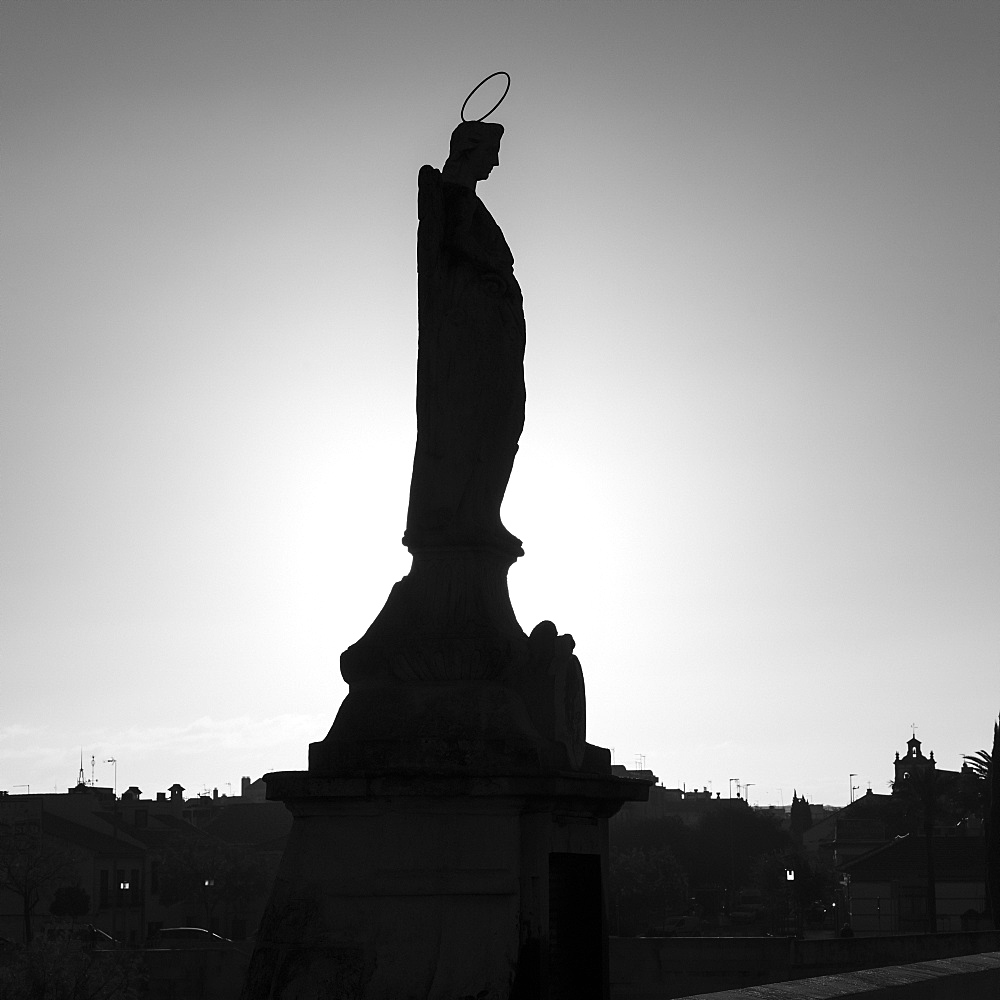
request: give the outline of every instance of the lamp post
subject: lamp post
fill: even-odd
[[[787,893],[788,891],[788,918],[785,930],[786,934],[790,930],[794,933],[797,928],[797,922],[795,908],[794,883],[795,877],[795,870],[787,867],[785,870]]]
[[[735,868],[735,855],[733,821],[733,811],[731,807],[728,809],[729,815],[730,840],[731,879],[729,908],[730,918],[734,907],[736,891]],[[739,783],[739,778],[729,778],[729,798],[731,804],[732,796],[732,786],[734,781]]]
[[[122,890],[117,867],[117,843],[118,835],[117,812],[117,759],[109,758],[104,761],[113,765],[114,771],[113,794],[113,844],[112,869],[109,881],[112,892],[112,936],[115,946],[118,946],[117,930],[118,902]]]

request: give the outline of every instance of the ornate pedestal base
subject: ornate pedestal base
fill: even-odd
[[[646,783],[593,774],[479,773],[458,769],[414,770],[318,776],[301,771],[268,775],[268,798],[283,800],[294,814],[292,833],[258,937],[242,1000],[439,1000],[562,997],[601,1000],[607,997],[607,934],[603,889],[606,879],[607,819],[626,800],[646,799]]]
[[[648,784],[611,776],[609,751],[587,743],[584,680],[572,638],[545,621],[525,636],[511,608],[505,576],[515,554],[484,546],[416,551],[410,574],[394,586],[384,607],[365,635],[342,655],[340,667],[351,688],[327,737],[310,746],[309,771],[268,774],[268,798],[284,801],[294,816],[292,832],[257,939],[242,1000],[496,1000],[554,998],[605,1000],[607,993],[605,894],[608,819],[626,800],[646,800]]]

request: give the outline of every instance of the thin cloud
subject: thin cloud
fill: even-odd
[[[248,716],[220,719],[204,716],[184,725],[143,727],[132,726],[122,730],[103,728],[86,733],[83,739],[84,745],[99,746],[120,755],[145,756],[168,750],[173,754],[199,754],[215,750],[250,752],[282,746],[288,743],[321,739],[329,728],[329,718],[318,715],[283,714],[267,718],[255,718]]]

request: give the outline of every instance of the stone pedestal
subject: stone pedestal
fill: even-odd
[[[245,1000],[341,1000],[439,1000],[561,997],[600,1000],[607,997],[607,930],[603,888],[607,877],[607,819],[626,800],[645,799],[647,784],[600,774],[484,771],[441,767],[432,772],[417,768],[323,775],[284,771],[267,776],[268,797],[283,800],[295,815],[291,836],[258,937],[244,996]]]
[[[627,800],[646,800],[648,784],[611,775],[609,751],[587,743],[584,680],[571,637],[545,621],[525,636],[510,605],[506,573],[517,552],[499,547],[460,545],[415,551],[412,572],[393,587],[385,606],[364,636],[341,655],[341,671],[351,688],[326,739],[310,745],[309,771],[266,775],[269,798],[284,801],[294,816],[291,835],[259,933],[242,1000],[497,1000],[555,998],[607,1000],[607,819]]]

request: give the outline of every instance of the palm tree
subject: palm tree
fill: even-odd
[[[973,755],[963,755],[963,761],[965,765],[978,779],[987,780],[992,766],[992,755],[989,751],[981,750]]]
[[[963,756],[965,769],[975,777],[981,801],[986,847],[986,908],[995,925],[1000,924],[1000,774],[994,764],[1000,751],[1000,720],[995,724],[992,752],[981,750],[975,754]]]
[[[1000,772],[994,764],[1000,754],[1000,718],[994,726],[994,738],[989,772],[987,808],[986,812],[988,829],[987,850],[987,906],[995,926],[1000,925]]]

